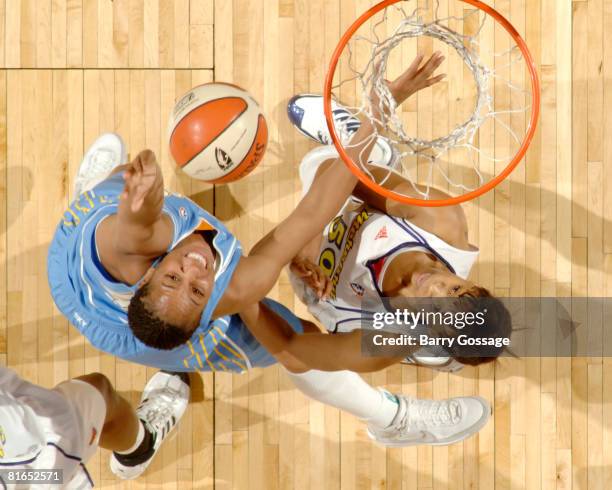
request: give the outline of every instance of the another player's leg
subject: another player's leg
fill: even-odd
[[[88,149],[80,165],[75,178],[74,191],[76,196],[94,187],[109,176],[113,169],[127,161],[127,153],[125,145],[120,136],[114,133],[104,133],[95,140]]]
[[[73,403],[77,403],[82,416],[94,408],[90,405],[100,404],[99,400],[94,400],[85,406],[83,400],[77,400],[75,385],[74,381],[87,383],[95,388],[104,399],[104,419],[99,435],[99,445],[106,449],[120,451],[130,448],[138,437],[140,423],[130,403],[116,391],[107,377],[99,373],[91,373],[59,385],[58,387]]]
[[[488,421],[491,411],[489,403],[480,397],[460,397],[441,400],[431,400],[419,399],[399,394],[393,394],[381,388],[374,388],[367,383],[356,373],[349,371],[340,371],[330,372],[314,370],[299,373],[287,370],[289,377],[295,386],[308,397],[350,413],[368,424],[368,434],[375,441],[385,446],[446,445],[461,441],[477,433]],[[302,321],[305,331],[319,331],[316,327],[308,322]]]
[[[114,474],[123,479],[134,479],[141,475],[149,465],[166,437],[170,434],[186,410],[190,395],[189,380],[187,373],[170,373],[161,371],[157,373],[149,380],[144,389],[139,407],[134,411],[127,401],[118,394],[107,379],[99,373],[78,378],[96,387],[106,401],[106,416],[100,438],[99,446],[113,451],[110,462],[110,467]]]
[[[294,385],[308,397],[352,414],[368,424],[368,433],[371,438],[382,445],[393,447],[419,445],[447,445],[461,441],[477,433],[489,420],[491,409],[489,403],[480,397],[460,397],[441,400],[418,399],[400,394],[393,394],[381,388],[373,388],[356,373],[349,371],[328,372],[315,370],[310,370],[303,373],[288,373]]]

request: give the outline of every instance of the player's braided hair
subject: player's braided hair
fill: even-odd
[[[171,350],[187,342],[191,337],[193,331],[184,329],[160,319],[146,304],[145,300],[148,293],[148,284],[139,288],[131,300],[128,309],[128,321],[130,328],[136,337],[147,346],[163,350]]]

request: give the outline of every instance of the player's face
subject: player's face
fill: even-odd
[[[456,297],[461,295],[474,286],[474,283],[461,278],[449,271],[440,264],[436,263],[430,267],[425,267],[414,272],[411,277],[409,284],[400,290],[400,295],[411,297]]]
[[[214,255],[210,247],[200,235],[194,234],[181,241],[159,264],[149,281],[149,300],[154,306],[156,312],[163,320],[178,326],[184,326],[192,328],[198,325],[203,311],[212,292],[214,284]]]

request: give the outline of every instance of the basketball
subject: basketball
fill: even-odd
[[[265,152],[268,138],[267,124],[258,104],[248,92],[235,85],[217,82],[197,86],[178,99],[171,114],[168,126],[168,132],[170,152],[178,167],[191,177],[211,183],[225,183],[237,180],[247,175],[259,164]]]

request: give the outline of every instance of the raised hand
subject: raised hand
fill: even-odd
[[[142,150],[128,166],[123,175],[125,183],[125,187],[123,192],[121,198],[129,201],[131,213],[138,213],[142,208],[146,198],[163,186],[163,180],[161,176],[161,170],[158,164],[154,153],[150,150]]]
[[[387,82],[390,91],[398,105],[403,102],[416,92],[422,89],[433,85],[441,81],[446,75],[444,74],[433,76],[435,71],[446,58],[438,51],[434,53],[423,64],[424,55],[420,54],[416,57],[408,69],[396,79],[391,82]]]

